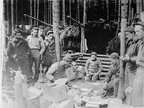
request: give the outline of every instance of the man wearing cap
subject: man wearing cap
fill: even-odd
[[[103,69],[102,65],[99,59],[97,59],[97,53],[96,52],[92,52],[91,55],[91,56],[86,62],[85,69],[86,75],[85,80],[89,81],[90,80],[92,79],[92,81],[96,81],[99,77],[99,75]]]
[[[137,22],[139,23],[135,24],[135,30],[134,28],[137,37],[141,40],[141,42],[138,53],[136,60],[136,63],[138,67],[136,73],[135,78],[133,84],[132,100],[132,106],[135,107],[144,107],[144,22]]]
[[[117,97],[118,92],[119,80],[120,65],[119,59],[119,55],[118,54],[114,52],[114,53],[111,54],[110,57],[112,60],[111,64],[109,68],[108,75],[107,73],[106,77],[104,81],[105,85],[104,90],[107,91],[111,91],[109,90],[114,89],[114,93],[112,97],[114,98]]]
[[[126,97],[122,97],[125,98],[125,103],[130,105],[132,101],[131,100],[132,91],[133,83],[137,67],[135,60],[131,59],[134,58],[137,56],[137,46],[138,48],[137,44],[138,46],[137,42],[138,40],[136,36],[135,37],[134,28],[133,26],[129,26],[125,29],[126,41],[126,53],[124,57],[122,58],[121,58],[125,65],[125,71],[124,69],[125,76],[125,80],[124,84],[125,94]]]
[[[44,42],[42,38],[43,37],[38,36],[38,30],[40,30],[36,27],[35,26],[32,30],[31,36],[30,34],[27,38],[28,44],[30,48],[30,53],[31,51],[30,56],[30,67],[32,70],[33,64],[34,61],[35,63],[35,70],[34,81],[36,82],[38,80],[40,71],[39,68],[40,68],[41,56],[43,53],[45,49]]]
[[[48,69],[51,65],[52,64],[56,62],[55,46],[55,39],[53,35],[53,31],[48,31],[46,36],[45,39],[44,43],[45,45],[45,50],[43,56],[42,64],[43,66],[43,70],[45,74],[48,70]]]
[[[55,62],[57,63],[52,64],[48,71],[46,75],[49,81],[50,80],[52,82],[58,79],[66,77],[65,74],[66,67],[67,69],[69,67],[71,62],[72,62],[72,57],[69,55],[67,55],[64,57],[63,58],[60,62]]]

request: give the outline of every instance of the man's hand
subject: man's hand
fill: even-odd
[[[129,54],[128,56],[127,54],[122,58],[121,59],[122,61],[126,61],[126,62],[130,60]]]

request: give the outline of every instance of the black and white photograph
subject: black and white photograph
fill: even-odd
[[[0,58],[1,100],[1,108],[144,108],[144,0],[0,0]]]

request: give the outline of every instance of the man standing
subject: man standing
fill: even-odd
[[[135,30],[134,28],[137,37],[142,40],[141,43],[141,45],[139,49],[136,61],[136,63],[138,66],[136,73],[136,75],[134,81],[133,87],[132,100],[132,106],[135,107],[144,107],[144,22],[137,22],[139,23],[135,24]]]
[[[42,38],[43,37],[38,36],[38,31],[40,30],[36,27],[35,26],[32,30],[31,36],[30,34],[27,38],[28,44],[30,48],[31,53],[30,54],[30,67],[32,70],[33,62],[35,62],[35,70],[34,81],[36,82],[38,80],[40,71],[39,68],[40,68],[41,56],[43,53],[45,49],[44,42]]]
[[[125,92],[126,96],[125,103],[131,105],[132,100],[131,98],[132,94],[133,82],[134,80],[137,67],[136,62],[133,58],[136,58],[137,54],[137,43],[138,39],[136,39],[136,37],[134,33],[134,27],[132,26],[128,26],[130,27],[127,27],[125,31],[126,39],[126,53],[124,57],[123,56],[122,60],[125,64],[125,85],[124,83],[125,87]]]
[[[13,61],[11,65],[15,65],[15,68],[12,68],[17,70],[20,67],[21,70],[23,75],[26,75],[28,82],[31,82],[32,80],[33,73],[32,72],[29,65],[29,59],[30,49],[26,40],[22,37],[20,29],[19,31],[18,29],[15,33],[13,40],[8,44],[7,55],[10,61]]]
[[[54,63],[56,62],[56,58],[55,45],[55,39],[53,35],[53,31],[48,31],[46,36],[44,44],[45,44],[45,51],[43,55],[43,57],[42,64],[44,69],[44,73],[46,73],[47,72],[49,67]]]
[[[86,62],[85,69],[86,75],[87,73],[85,80],[89,80],[88,81],[92,79],[92,81],[96,81],[99,77],[99,75],[103,69],[102,65],[100,61],[100,60],[97,59],[97,53],[96,52],[92,52],[91,55],[91,56]]]

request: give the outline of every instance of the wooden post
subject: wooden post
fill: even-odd
[[[37,17],[36,10],[37,12],[36,5],[37,4],[36,0],[34,0],[34,17],[37,18],[36,15]],[[34,19],[34,25],[36,25],[36,21]]]
[[[120,52],[120,56],[124,56],[125,54],[125,37],[124,30],[126,29],[127,23],[127,16],[128,4],[128,0],[122,0],[121,11],[122,15],[121,13],[121,37]],[[120,61],[120,70],[119,83],[118,98],[123,99],[124,97],[124,70],[123,63],[124,62]]]
[[[39,0],[37,0],[37,19],[39,19]],[[37,20],[37,26],[39,22]]]
[[[57,60],[59,63],[60,59],[60,49],[59,36],[59,28],[60,14],[60,0],[53,0],[53,5],[52,3],[53,8],[52,6],[53,12],[53,30],[55,38],[55,44],[56,54]]]
[[[65,14],[65,0],[63,0],[63,4],[62,2],[63,6],[62,4],[63,8],[62,7],[63,10],[63,21],[64,27],[66,25]]]
[[[84,29],[85,28],[81,27],[81,53],[84,53],[85,51],[85,38]],[[86,13],[86,0],[84,0],[84,4],[83,15],[83,25],[87,24],[86,23],[87,18]]]
[[[44,0],[44,22],[47,22],[47,9],[48,11],[47,6],[47,0]]]
[[[77,0],[77,21],[80,22],[80,0]]]
[[[30,16],[33,16],[32,12],[33,13],[32,9],[33,11],[33,5],[32,7],[33,0],[29,0],[30,4]],[[31,19],[29,19],[30,25],[33,25],[33,22],[32,24],[33,20]]]
[[[12,34],[14,30],[14,3],[13,5],[14,1],[15,0],[11,0],[11,24]]]
[[[71,18],[71,0],[69,0],[69,15]],[[69,25],[71,25],[71,19],[69,22]]]
[[[106,0],[107,12],[107,20],[109,20],[109,0]]]

